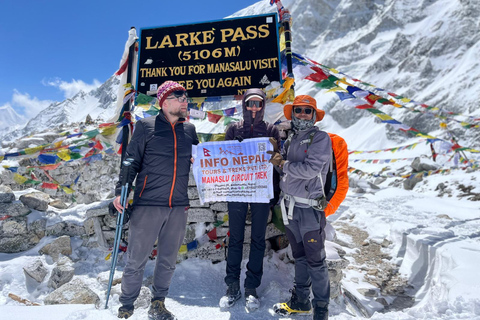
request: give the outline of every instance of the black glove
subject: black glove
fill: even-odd
[[[118,213],[118,212],[113,203],[114,202],[110,202],[108,206],[109,211],[109,215],[112,217],[116,217]]]
[[[124,216],[123,223],[125,224],[129,221],[131,213],[132,213],[132,207],[130,206],[126,208],[124,212]],[[109,209],[109,215],[112,217],[117,217],[118,213],[119,213],[113,204],[113,202],[111,202],[108,207]]]
[[[242,136],[238,135],[235,137],[234,138],[234,139],[240,142],[242,142],[244,139]]]

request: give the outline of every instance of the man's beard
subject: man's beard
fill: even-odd
[[[179,110],[175,112],[171,111],[169,111],[169,114],[176,117],[181,118],[186,118],[188,114],[187,110],[183,111],[181,110]]]

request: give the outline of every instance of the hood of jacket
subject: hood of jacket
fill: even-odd
[[[264,116],[266,104],[266,96],[262,89],[252,88],[254,89],[248,89],[245,93],[242,100],[242,109],[243,113],[244,125],[250,126],[251,124],[256,125],[261,123],[264,122]],[[252,119],[252,112],[246,108],[246,99],[252,95],[258,95],[262,97],[263,99],[263,106],[260,110],[256,112],[256,117]]]

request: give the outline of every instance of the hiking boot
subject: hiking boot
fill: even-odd
[[[176,320],[175,316],[165,308],[164,299],[160,298],[159,298],[151,300],[151,305],[148,311],[148,318],[151,320]]]
[[[125,319],[126,319],[132,316],[134,312],[134,306],[132,305],[122,305],[118,310],[118,318]]]
[[[314,307],[314,311],[313,320],[327,320],[328,318],[328,303],[323,301],[318,301]]]
[[[230,284],[229,284],[227,288],[226,295],[221,298],[219,304],[220,308],[228,308],[234,305],[237,300],[241,297],[240,287],[239,282],[235,282]]]
[[[311,301],[307,298],[303,299],[298,296],[296,292],[295,286],[291,291],[292,295],[289,301],[285,303],[276,303],[273,307],[275,313],[283,316],[292,314],[307,315],[312,313]]]
[[[246,308],[247,313],[252,312],[256,310],[260,307],[260,302],[255,288],[251,289],[249,288],[245,288],[245,292]]]

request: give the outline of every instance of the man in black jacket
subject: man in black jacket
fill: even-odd
[[[177,255],[185,234],[189,202],[187,192],[189,174],[192,157],[191,153],[193,144],[199,144],[194,125],[184,121],[187,115],[187,97],[185,88],[176,82],[166,81],[158,89],[157,96],[161,110],[157,116],[143,119],[136,123],[135,130],[126,152],[126,158],[133,158],[129,180],[129,186],[137,177],[133,201],[133,211],[130,218],[129,243],[127,251],[128,259],[122,276],[122,292],[119,299],[122,304],[118,312],[118,317],[126,319],[132,315],[134,310],[133,305],[139,294],[142,285],[144,269],[155,242],[157,240],[157,257],[153,280],[153,297],[148,317],[153,320],[168,320],[176,318],[165,308],[164,303],[175,268]],[[123,210],[120,200],[121,185],[117,183],[114,205],[119,212]],[[123,181],[121,175],[119,181]]]

